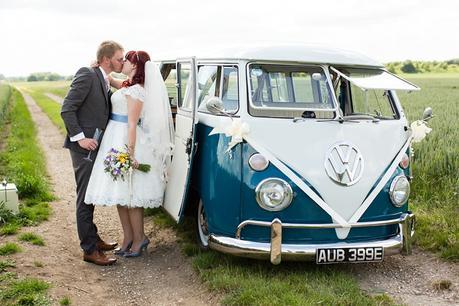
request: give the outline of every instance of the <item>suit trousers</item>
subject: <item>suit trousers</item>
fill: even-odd
[[[94,205],[90,204],[90,205],[84,203],[85,196],[91,173],[97,153],[97,150],[92,152],[91,155],[92,162],[84,159],[89,154],[86,154],[70,150],[76,182],[76,191],[77,195],[76,204],[76,213],[77,229],[81,247],[86,254],[92,253],[96,248],[97,242],[101,240],[98,234],[97,228],[93,221]]]

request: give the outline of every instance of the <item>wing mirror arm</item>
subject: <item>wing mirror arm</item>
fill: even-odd
[[[222,101],[219,97],[211,97],[205,102],[206,104],[206,109],[211,113],[216,115],[221,114],[222,114],[229,117],[232,121],[233,119],[232,115],[226,112]]]

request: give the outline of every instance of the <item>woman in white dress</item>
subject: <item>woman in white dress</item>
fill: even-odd
[[[85,203],[97,205],[110,206],[116,205],[123,230],[123,242],[120,248],[116,250],[115,254],[127,257],[137,257],[146,249],[150,241],[145,234],[143,220],[145,207],[157,207],[162,204],[165,186],[165,174],[172,147],[173,131],[172,120],[166,87],[157,66],[151,62],[148,54],[143,51],[130,51],[126,53],[122,73],[129,77],[125,82],[111,78],[110,81],[112,86],[119,89],[111,96],[112,112],[102,140],[90,179],[85,198]],[[104,161],[109,151],[113,148],[121,151],[125,150],[127,144],[129,154],[134,158],[134,169],[139,163],[151,165],[151,170],[146,173],[134,170],[130,179],[113,181],[112,177],[104,171]]]

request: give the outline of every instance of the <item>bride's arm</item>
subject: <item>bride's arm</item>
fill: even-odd
[[[136,129],[141,113],[143,104],[140,100],[134,99],[130,96],[126,96],[128,103],[128,149],[130,154],[134,159],[135,155],[136,133]]]
[[[122,83],[125,81],[121,79],[118,79],[114,78],[110,75],[108,75],[108,76],[110,83],[111,86],[117,89],[120,89],[122,87]]]

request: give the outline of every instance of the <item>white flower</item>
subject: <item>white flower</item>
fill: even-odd
[[[413,140],[412,141],[416,143],[422,141],[425,137],[426,135],[432,131],[432,129],[427,126],[424,121],[420,120],[419,120],[412,122],[411,127]]]

